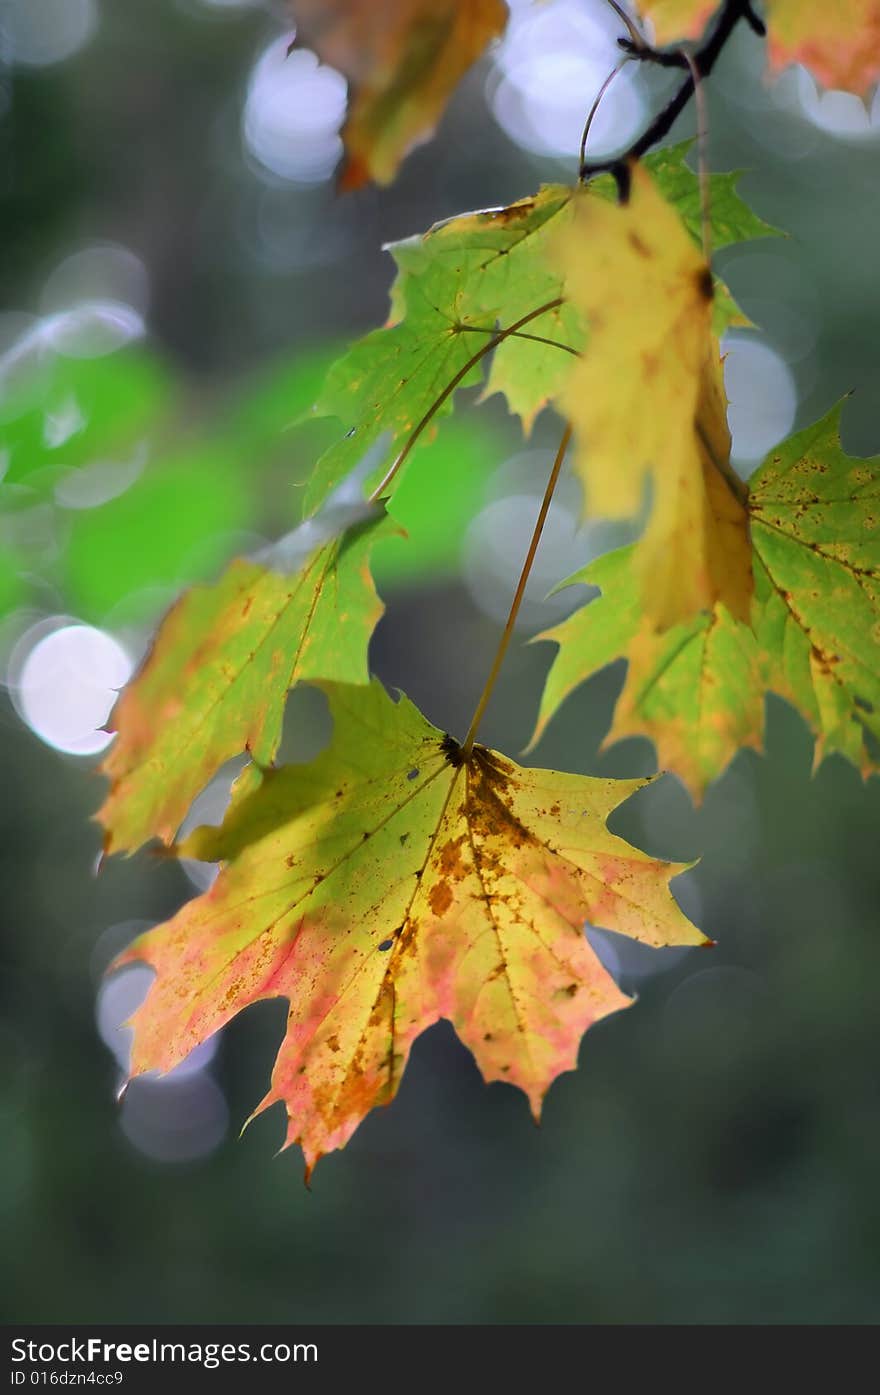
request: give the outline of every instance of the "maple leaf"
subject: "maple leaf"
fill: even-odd
[[[389,432],[388,452],[368,483],[375,483],[452,382],[457,390],[481,382],[480,363],[467,364],[493,339],[493,331],[514,326],[537,310],[536,316],[496,344],[484,396],[500,391],[528,431],[537,413],[558,394],[571,368],[571,358],[584,344],[583,316],[577,306],[560,302],[564,289],[562,272],[548,251],[551,240],[571,220],[573,188],[553,184],[505,208],[479,211],[449,219],[419,235],[388,245],[399,271],[392,289],[390,323],[359,340],[332,368],[314,409],[317,415],[339,417],[348,433],[322,455],[305,489],[305,511],[316,510],[383,431]],[[660,192],[674,202],[692,239],[699,245],[701,234],[699,182],[685,163],[690,141],[651,154],[644,163]],[[777,232],[753,214],[736,193],[737,173],[710,175],[713,237],[716,247]],[[747,322],[735,306],[726,287],[716,278],[715,329]],[[613,200],[616,189],[611,178],[595,180],[589,190],[601,199]],[[439,411],[451,410],[451,391]]]
[[[738,185],[744,171],[712,171],[707,175],[710,241],[714,252],[747,240],[783,236],[781,231],[758,216],[739,194]],[[694,142],[689,139],[650,153],[641,161],[663,198],[674,207],[696,247],[702,246],[704,210],[699,178],[685,162]],[[712,307],[712,328],[719,337],[732,327],[751,327],[751,322],[736,303],[724,279],[714,273],[714,297]],[[616,203],[618,199],[617,185],[611,176],[605,175],[590,182],[590,190]]]
[[[105,829],[105,852],[132,850],[155,835],[170,844],[195,796],[225,761],[246,750],[259,765],[272,761],[279,743],[287,691],[301,679],[318,676],[367,683],[367,643],[384,607],[375,593],[367,560],[374,542],[399,530],[385,515],[315,549],[292,576],[241,559],[232,563],[216,584],[191,588],[171,609],[160,626],[145,663],[117,701],[107,724],[117,735],[100,769],[111,781],[110,791],[97,817]]]
[[[536,745],[554,712],[582,681],[623,655],[628,659],[627,674],[603,748],[629,736],[644,735],[654,742],[659,767],[675,770],[697,800],[741,747],[761,748],[764,722],[763,686],[757,644],[749,626],[735,620],[721,603],[659,634],[644,620],[632,546],[604,555],[571,578],[571,582],[600,587],[601,593],[557,626],[536,637],[560,646],[546,680],[531,748]]]
[[[605,780],[524,768],[481,746],[463,763],[456,743],[429,724],[405,697],[394,703],[376,681],[367,689],[324,683],[334,721],[334,742],[312,765],[265,770],[259,788],[232,805],[223,827],[198,830],[180,849],[188,855],[225,863],[212,889],[133,944],[120,961],[143,960],[158,975],[134,1019],[133,1074],[170,1068],[252,1001],[281,996],[290,1001],[287,1029],[261,1109],[282,1100],[288,1113],[287,1143],[301,1143],[309,1171],[324,1153],[343,1146],[369,1109],[395,1096],[414,1038],[441,1017],[450,1020],[488,1081],[504,1080],[524,1090],[537,1117],[545,1091],[560,1073],[575,1068],[580,1037],[591,1024],[628,1003],[589,946],[583,923],[599,924],[654,946],[708,943],[673,901],[667,882],[684,868],[653,859],[606,830],[608,814],[646,782]]]
[[[713,16],[719,8],[719,0],[639,0],[638,7],[641,13],[650,23],[655,43],[659,46],[668,46],[677,41],[700,39]]]
[[[583,312],[591,328],[588,347],[567,378],[558,400],[577,433],[576,471],[583,481],[590,512],[611,517],[636,514],[649,478],[653,487],[652,513],[637,555],[643,582],[645,612],[658,628],[665,628],[721,600],[735,617],[747,617],[751,584],[746,516],[729,467],[730,445],[718,347],[711,329],[712,281],[710,269],[674,210],[661,196],[647,174],[635,166],[630,201],[621,207],[584,195],[558,241],[557,256],[566,276],[566,294]]]
[[[826,0],[766,0],[769,66],[777,71],[794,63],[803,63],[826,87],[842,89],[864,96],[880,78],[880,0],[848,0],[845,6],[831,4]],[[718,7],[717,0],[641,0],[640,9],[651,22],[656,42],[663,46],[682,40],[700,38]]]
[[[768,32],[768,56],[772,69],[780,69],[797,62],[806,66],[822,84],[864,96],[880,79],[880,0],[849,0],[845,8],[831,5],[825,0],[768,0],[768,14],[771,20]]]
[[[509,206],[461,215],[435,225],[427,233],[392,245],[400,274],[393,290],[392,314],[402,313],[408,297],[421,285],[447,277],[453,292],[452,306],[460,320],[508,324],[518,320],[536,306],[553,302],[552,310],[518,334],[502,342],[495,351],[484,396],[502,392],[511,411],[521,416],[527,434],[538,412],[556,395],[570,367],[566,354],[558,352],[558,346],[575,354],[585,342],[582,317],[571,304],[557,304],[564,291],[562,274],[546,255],[548,229],[556,229],[569,218],[573,191],[569,186],[551,185]]]
[[[877,765],[864,745],[865,731],[880,738],[880,458],[851,458],[839,444],[839,405],[818,423],[791,437],[770,454],[750,483],[749,511],[754,552],[758,610],[754,626],[763,652],[767,685],[797,705],[817,735],[816,762],[831,751],[840,751],[866,773]]]
[[[721,604],[657,636],[644,623],[632,547],[605,555],[570,579],[601,588],[603,594],[539,637],[560,646],[547,677],[531,749],[563,700],[584,680],[622,655],[630,664],[606,745],[627,735],[644,734],[655,742],[660,766],[676,770],[697,798],[743,745],[761,749],[764,725],[763,694],[770,690],[789,700],[803,715],[816,736],[815,764],[834,751],[844,755],[865,774],[878,767],[865,736],[880,737],[880,459],[849,458],[839,445],[839,407],[771,452],[750,483],[748,503],[755,588],[749,625],[736,621]]]
[[[352,84],[353,97],[343,133],[348,161],[341,180],[344,188],[356,188],[371,179],[385,185],[392,180],[403,157],[414,146],[429,137],[458,81],[506,26],[509,11],[502,0],[290,0],[297,25],[297,38],[314,48],[320,58],[342,72]]]

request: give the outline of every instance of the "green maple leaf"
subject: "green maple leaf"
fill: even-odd
[[[880,460],[847,457],[839,442],[839,407],[820,422],[790,438],[770,454],[750,483],[748,504],[755,584],[750,627],[734,620],[721,605],[657,635],[643,621],[630,548],[603,557],[570,580],[601,587],[602,595],[538,638],[555,641],[559,648],[546,680],[533,745],[560,704],[581,682],[618,657],[628,657],[629,669],[608,741],[639,733],[654,740],[661,765],[676,770],[697,797],[721,773],[739,747],[761,747],[763,735],[763,693],[770,690],[786,698],[802,713],[816,736],[816,762],[836,750],[866,773],[877,767],[865,734],[880,735]]]
[[[497,753],[476,746],[470,762],[404,698],[395,704],[376,681],[368,689],[324,684],[334,720],[333,744],[313,764],[265,770],[259,788],[233,802],[223,827],[197,830],[180,851],[224,864],[213,889],[134,944],[121,961],[144,960],[158,975],[135,1017],[132,1073],[170,1069],[241,1009],[260,999],[282,996],[290,1001],[287,1029],[262,1108],[282,1100],[288,1115],[287,1142],[301,1143],[309,1170],[322,1154],[344,1145],[367,1111],[395,1096],[414,1038],[441,1017],[449,1019],[488,1080],[504,1080],[525,1090],[535,1114],[555,1076],[576,1066],[580,1037],[592,1023],[629,1002],[601,965],[584,934],[584,921],[617,930],[653,946],[707,943],[672,899],[667,883],[683,867],[655,860],[607,831],[605,818],[646,781],[615,781],[521,768]]]
[[[759,217],[739,195],[738,186],[744,170],[721,172],[711,172],[708,176],[712,247],[716,251],[739,242],[771,236],[781,236],[781,231]],[[702,237],[702,206],[699,179],[686,163],[686,158],[694,144],[690,139],[648,154],[643,162],[663,195],[675,208],[695,243],[700,244]],[[603,176],[591,186],[608,198],[616,198],[616,187],[611,177]]]
[[[571,214],[572,187],[552,184],[510,206],[461,215],[438,224],[421,235],[388,245],[397,265],[389,324],[360,340],[332,368],[314,410],[320,415],[338,417],[349,433],[322,456],[306,489],[305,511],[315,510],[384,430],[390,432],[389,451],[368,483],[375,485],[436,401],[496,330],[511,327],[542,306],[550,307],[496,345],[484,395],[500,392],[528,430],[538,412],[557,396],[570,370],[572,357],[584,347],[586,330],[580,313],[564,300],[564,282],[547,246]],[[688,142],[651,154],[644,163],[662,195],[679,211],[694,242],[701,242],[699,179],[685,164]],[[749,210],[736,191],[738,173],[710,175],[713,245],[719,246],[776,232]],[[722,281],[716,279],[715,328],[719,332],[732,323],[747,324]],[[466,388],[482,381],[481,365],[475,362],[456,385]],[[590,185],[598,197],[612,197],[613,181],[603,178]],[[442,407],[451,410],[451,392]]]
[[[434,226],[428,233],[392,246],[400,274],[393,290],[392,315],[401,313],[418,287],[431,283],[454,286],[456,311],[477,320],[506,325],[517,322],[537,306],[560,300],[565,290],[559,271],[545,257],[546,237],[568,214],[572,191],[568,186],[550,185],[510,206],[461,215]],[[520,415],[527,431],[542,407],[555,396],[571,364],[564,348],[576,353],[584,345],[584,328],[578,313],[568,304],[558,305],[494,350],[485,396],[501,391],[513,413]]]
[[[750,628],[734,619],[721,603],[659,633],[643,619],[641,587],[634,563],[634,546],[603,555],[569,580],[600,588],[602,594],[536,639],[556,642],[559,648],[546,680],[531,746],[536,745],[553,714],[569,694],[587,678],[623,655],[628,659],[627,677],[615,709],[614,721],[603,746],[633,735],[645,735],[655,743],[659,766],[675,770],[696,795],[723,770],[741,746],[760,746],[763,729],[763,692],[755,640]]]
[[[247,749],[257,764],[269,764],[278,748],[287,691],[301,679],[329,676],[351,683],[367,683],[367,643],[384,608],[376,595],[368,567],[368,554],[376,542],[398,531],[390,519],[383,516],[317,548],[292,576],[243,560],[234,561],[214,586],[197,586],[184,594],[163,620],[145,663],[116,703],[107,726],[118,734],[101,767],[112,785],[98,816],[105,829],[105,851],[132,850],[155,835],[170,844],[195,796],[224,762]]]
[[[817,735],[816,760],[837,750],[866,772],[877,766],[863,740],[867,731],[880,738],[880,458],[847,457],[839,442],[839,407],[835,407],[822,421],[793,436],[772,452],[750,483],[749,506],[758,606],[756,632],[763,651],[766,683],[798,707]]]

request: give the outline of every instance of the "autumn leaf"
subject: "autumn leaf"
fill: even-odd
[[[631,198],[623,207],[582,195],[572,219],[557,241],[557,256],[566,278],[566,293],[589,321],[590,343],[560,392],[560,405],[576,431],[575,469],[584,483],[589,512],[616,518],[637,513],[648,481],[652,482],[652,513],[637,555],[646,615],[660,629],[722,601],[735,617],[747,617],[751,584],[746,517],[729,469],[730,445],[718,347],[711,328],[712,274],[674,209],[662,198],[646,173],[634,167]]]
[[[560,302],[564,289],[562,271],[548,252],[549,243],[571,219],[573,188],[553,184],[507,207],[461,215],[388,247],[397,266],[389,324],[359,340],[331,369],[315,407],[316,415],[339,418],[347,433],[320,458],[306,488],[305,510],[316,510],[382,432],[389,432],[388,451],[369,483],[375,486],[420,423],[457,378],[455,390],[481,382],[481,365],[470,361],[493,340],[493,331],[510,327],[538,312],[495,347],[484,397],[499,391],[528,432],[537,413],[558,395],[571,369],[571,358],[585,343],[583,316],[574,305]],[[691,238],[699,245],[701,235],[699,181],[685,163],[689,141],[651,154],[644,163],[661,194],[673,201]],[[710,176],[713,242],[719,247],[776,232],[749,210],[736,191],[737,173],[721,173]],[[746,322],[722,282],[716,279],[715,328]],[[606,202],[614,198],[613,180],[600,178],[590,186],[590,195]],[[437,414],[452,408],[451,391]]]
[[[339,418],[346,433],[319,458],[305,488],[304,511],[314,513],[382,435],[388,434],[389,444],[382,464],[365,484],[372,488],[424,418],[432,412],[439,419],[438,402],[446,395],[441,409],[448,412],[452,405],[451,384],[463,389],[481,381],[479,358],[471,363],[477,349],[493,334],[494,316],[485,313],[474,320],[456,313],[453,287],[427,282],[411,289],[401,321],[373,331],[357,342],[331,367],[313,411],[319,416]],[[479,337],[465,332],[469,328],[484,331]]]
[[[107,726],[118,734],[101,767],[112,786],[97,816],[105,829],[105,852],[134,849],[154,835],[170,844],[195,796],[225,761],[246,750],[260,765],[271,761],[278,747],[287,692],[298,680],[320,676],[353,683],[367,683],[367,643],[383,610],[369,573],[368,556],[375,542],[399,530],[385,515],[317,548],[293,576],[244,560],[234,561],[216,584],[196,587],[185,593],[164,618],[144,665],[119,698]]]
[[[880,738],[880,458],[849,458],[839,444],[839,406],[818,423],[788,439],[769,456],[751,482],[749,504],[758,604],[755,628],[763,652],[767,686],[793,701],[817,734],[816,761],[837,750],[866,772],[878,766],[864,740],[867,731]]]
[[[757,645],[750,627],[735,620],[720,603],[659,634],[644,620],[632,546],[605,555],[571,578],[571,583],[584,583],[601,589],[601,596],[588,602],[562,623],[537,637],[560,646],[545,683],[537,725],[530,746],[536,745],[554,712],[582,681],[623,655],[628,661],[626,681],[616,705],[613,723],[602,747],[631,736],[642,735],[654,742],[659,767],[674,770],[697,799],[742,747],[761,748],[764,722],[763,690]]]
[[[455,743],[429,724],[405,697],[394,703],[376,681],[368,689],[323,683],[335,722],[332,746],[311,765],[267,770],[258,789],[233,805],[222,828],[199,829],[181,848],[188,856],[225,863],[213,888],[135,943],[120,961],[143,960],[158,975],[134,1019],[133,1074],[170,1069],[238,1012],[254,1001],[280,996],[290,1000],[287,1030],[261,1110],[280,1100],[288,1113],[287,1143],[301,1143],[309,1171],[324,1153],[344,1145],[368,1110],[394,1098],[414,1039],[439,1018],[449,1018],[488,1081],[504,1080],[524,1090],[537,1117],[545,1091],[560,1073],[575,1068],[581,1035],[593,1022],[628,1004],[583,935],[586,921],[655,945],[708,943],[672,899],[667,884],[683,867],[657,861],[607,831],[606,817],[646,781],[612,781],[524,768],[481,746],[465,764]]]
[[[766,0],[765,8],[768,28],[768,57],[771,70],[778,71],[794,63],[804,64],[819,82],[830,88],[843,89],[864,97],[880,78],[880,0],[848,0],[845,6],[830,3],[826,0]],[[641,0],[640,10],[651,23],[656,44],[663,46],[700,37],[718,8],[717,0]]]
[[[869,742],[880,737],[880,460],[847,457],[839,442],[839,408],[773,451],[751,481],[748,500],[755,591],[749,625],[735,621],[721,604],[657,636],[644,622],[632,547],[606,555],[570,579],[600,588],[603,594],[539,637],[559,645],[546,682],[532,746],[536,744],[559,705],[582,682],[620,656],[628,658],[628,673],[606,744],[639,733],[655,741],[660,766],[675,770],[698,798],[741,746],[762,747],[764,692],[773,690],[798,708],[816,736],[816,764],[833,751],[844,755],[865,774],[878,767]]]
[[[319,459],[306,490],[306,510],[317,508],[381,432],[391,433],[385,467],[458,376],[457,389],[472,386],[482,381],[480,357],[499,329],[523,323],[519,334],[499,342],[487,392],[510,389],[509,405],[529,422],[562,380],[582,339],[578,317],[561,305],[561,275],[544,258],[544,229],[566,211],[572,190],[552,185],[508,208],[466,215],[435,226],[425,234],[389,245],[399,271],[394,283],[389,324],[362,339],[332,367],[314,410],[320,416],[337,416],[349,432]],[[451,393],[442,408],[451,410]],[[370,484],[382,477],[378,468]]]
[[[429,137],[458,81],[506,26],[509,11],[502,0],[290,0],[297,25],[297,41],[313,47],[321,59],[343,73],[352,85],[352,99],[343,135],[348,160],[342,179],[343,188],[355,188],[370,180],[385,184],[392,180],[403,157],[413,147]]]
[[[638,7],[641,13],[650,24],[654,42],[661,47],[669,46],[677,41],[700,39],[719,7],[719,0],[639,0]]]
[[[739,194],[737,187],[744,171],[711,171],[707,175],[710,243],[714,253],[737,243],[761,238],[782,236],[781,231],[758,216]],[[693,146],[692,139],[650,153],[642,162],[662,197],[673,206],[696,246],[701,247],[704,211],[699,179],[685,161]],[[714,273],[714,297],[712,307],[712,328],[719,338],[731,327],[748,327],[752,323],[736,303],[724,279]],[[591,181],[589,190],[617,203],[618,198],[617,185],[607,174]]]
[[[880,80],[880,0],[849,0],[844,8],[829,4],[825,0],[768,0],[768,54],[771,67],[778,70],[795,63],[802,63],[826,87],[841,89],[863,96]]]
[[[452,305],[461,319],[504,324],[516,322],[537,305],[554,303],[547,314],[496,348],[484,396],[502,391],[511,411],[521,416],[527,433],[540,409],[555,396],[571,365],[561,347],[575,354],[585,341],[581,316],[571,305],[557,303],[564,290],[561,273],[546,256],[547,232],[568,220],[573,189],[566,185],[544,186],[538,194],[505,207],[461,215],[434,226],[427,233],[393,245],[393,251],[400,273],[393,292],[392,315],[400,313],[417,287],[446,278],[453,295]]]
[[[697,248],[702,244],[703,205],[698,177],[685,161],[695,145],[691,138],[651,152],[639,163],[649,174],[659,193],[675,210]],[[712,248],[716,251],[743,241],[783,235],[779,229],[763,220],[743,199],[737,189],[744,170],[712,171],[708,172],[709,218]],[[617,185],[611,175],[602,175],[589,182],[589,192],[616,204],[619,200]]]

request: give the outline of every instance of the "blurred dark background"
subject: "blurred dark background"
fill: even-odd
[[[276,1110],[236,1135],[265,1086],[285,1016],[282,1002],[253,1008],[167,1081],[139,1081],[116,1103],[127,1041],[119,1026],[144,986],[137,973],[102,982],[104,967],[137,930],[172,913],[206,876],[143,853],[96,871],[99,727],[158,616],[179,589],[297,522],[301,481],[338,426],[297,419],[313,399],[325,365],[348,339],[385,320],[392,264],[380,245],[457,211],[523,196],[545,179],[572,179],[582,117],[614,59],[615,20],[599,0],[517,3],[506,43],[464,82],[434,141],[414,153],[392,189],[337,197],[333,183],[345,84],[305,52],[283,62],[289,35],[282,8],[224,0],[4,0],[0,5],[0,697],[0,919],[0,1193],[3,1313],[10,1322],[872,1323],[880,1316],[880,860],[880,787],[834,757],[811,776],[812,740],[798,715],[771,697],[765,757],[743,752],[697,810],[671,775],[633,799],[612,826],[654,853],[701,862],[674,885],[686,909],[719,943],[711,955],[646,951],[606,934],[596,941],[637,1004],[587,1035],[578,1072],[556,1082],[537,1130],[522,1097],[499,1084],[487,1087],[445,1023],[420,1039],[397,1101],[368,1118],[344,1153],[324,1159],[307,1193],[295,1149],[276,1158],[283,1123]],[[880,105],[817,89],[800,69],[768,86],[759,41],[738,34],[711,81],[709,150],[714,168],[743,168],[742,194],[787,236],[729,249],[717,261],[757,330],[731,335],[727,371],[737,462],[746,474],[774,442],[848,393],[843,442],[854,454],[878,451]],[[526,442],[497,400],[461,408],[422,452],[398,501],[412,541],[385,545],[377,571],[388,609],[372,645],[375,671],[408,692],[438,726],[462,733],[481,687],[559,429],[547,413]],[[579,690],[553,722],[534,760],[564,769],[631,776],[654,768],[650,744],[636,739],[599,753],[622,676],[618,666]],[[578,527],[576,494],[562,489],[523,618],[523,640],[560,615],[545,591],[595,553],[602,530]],[[483,735],[512,754],[527,742],[550,649],[516,646]],[[613,89],[595,133],[597,151],[625,144],[672,79],[631,71]],[[291,699],[284,754],[306,759],[328,735],[320,702],[302,692]]]

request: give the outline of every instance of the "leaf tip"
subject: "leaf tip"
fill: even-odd
[[[371,182],[372,176],[368,165],[362,157],[350,154],[340,171],[337,180],[337,190],[340,194],[354,192],[366,186]]]

